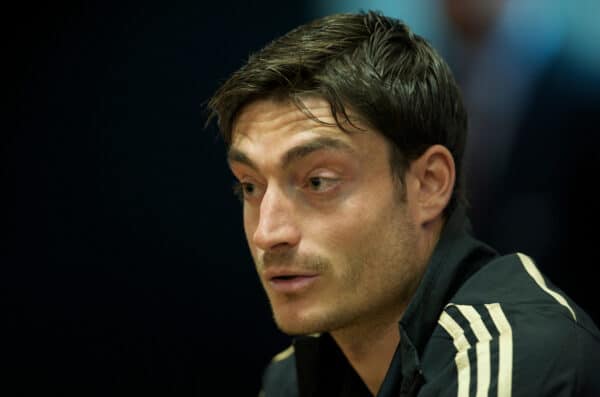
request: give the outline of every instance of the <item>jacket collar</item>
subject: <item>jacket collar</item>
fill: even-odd
[[[471,228],[470,223],[466,216],[464,207],[458,206],[451,215],[445,225],[427,266],[423,277],[400,322],[400,326],[405,332],[421,357],[426,344],[430,337],[445,306],[463,283],[493,257],[498,254],[491,248],[470,236]]]
[[[392,361],[391,370],[395,367],[397,371],[389,371],[384,384],[397,387],[401,381],[401,389],[405,394],[410,395],[410,389],[419,388],[422,376],[420,359],[435,328],[439,317],[447,304],[464,282],[494,257],[498,255],[492,248],[475,239],[470,235],[471,229],[470,223],[466,216],[464,207],[458,206],[451,215],[445,225],[427,266],[425,273],[399,324],[401,339],[400,345]],[[402,375],[401,379],[397,379],[399,371]],[[381,397],[388,394],[380,393]]]

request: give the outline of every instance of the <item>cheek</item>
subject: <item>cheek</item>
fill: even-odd
[[[368,199],[363,198],[354,202],[337,212],[335,220],[329,219],[322,222],[325,231],[322,235],[327,237],[321,242],[326,245],[331,255],[341,263],[353,264],[355,272],[361,273],[361,268],[367,264],[373,266],[381,262],[388,262],[384,257],[390,254],[394,247],[402,236],[397,224],[401,222],[400,208],[394,198],[381,195],[380,197]],[[376,277],[374,274],[368,277]]]
[[[315,225],[318,230],[311,234],[320,238],[316,243],[322,245],[326,245],[333,255],[338,256],[338,255],[349,256],[361,251],[372,242],[372,235],[382,227],[380,219],[381,217],[376,205],[372,205],[367,201],[358,199],[347,202],[333,213],[321,218]]]
[[[390,220],[391,205],[391,201],[386,197],[385,193],[378,195],[361,195],[347,201],[343,207],[338,211],[339,221],[339,226],[344,225],[346,229],[351,229],[356,233],[361,234],[370,233],[372,229],[377,229],[384,223]]]

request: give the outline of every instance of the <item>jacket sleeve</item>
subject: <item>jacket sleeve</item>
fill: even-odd
[[[440,318],[424,357],[425,384],[418,396],[467,396],[472,395],[517,396],[600,396],[600,378],[596,373],[600,365],[599,353],[600,341],[596,334],[572,319],[567,311],[556,311],[556,306],[549,307],[541,306],[532,310],[525,306],[492,303],[471,305],[461,304],[452,304],[446,307]]]

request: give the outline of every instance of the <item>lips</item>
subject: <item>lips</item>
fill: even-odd
[[[317,273],[310,273],[302,271],[297,271],[282,269],[270,269],[264,272],[264,276],[273,291],[281,293],[298,293],[306,290],[312,286],[318,280],[319,274]]]

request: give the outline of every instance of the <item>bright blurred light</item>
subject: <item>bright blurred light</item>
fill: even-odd
[[[514,19],[508,24],[514,28],[511,34],[519,36],[525,46],[543,51],[545,46],[566,45],[567,55],[571,57],[574,63],[588,72],[600,73],[600,24],[598,20],[600,16],[600,0],[505,0],[506,4],[505,17]],[[440,0],[326,0],[312,0],[307,2],[307,14],[314,18],[330,14],[344,12],[357,12],[363,10],[378,10],[387,15],[403,20],[417,33],[425,37],[437,48],[443,51],[448,24],[444,16]]]

